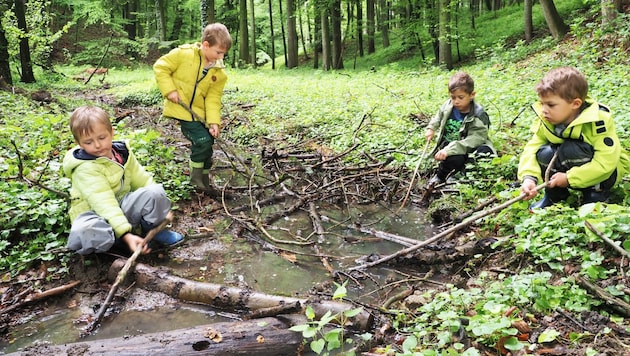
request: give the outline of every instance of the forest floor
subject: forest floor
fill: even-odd
[[[485,271],[491,275],[496,275],[510,269],[514,266],[527,263],[526,257],[515,255],[513,249],[493,251],[487,247],[497,239],[490,237],[482,243],[476,243],[466,255],[454,254],[457,249],[469,244],[468,237],[475,230],[474,226],[463,229],[453,236],[433,245],[431,251],[440,251],[444,254],[429,261],[432,265],[427,265],[429,251],[393,260],[394,267],[436,272],[434,279],[464,287],[472,282],[472,277],[462,268],[469,265],[473,255],[484,253],[488,258],[474,259],[476,265],[472,266],[476,271]],[[535,335],[540,335],[545,327],[552,326],[563,335],[568,335],[572,332],[590,332],[598,337],[585,338],[574,344],[568,340],[563,343],[557,343],[546,348],[520,354],[534,353],[541,355],[586,355],[588,350],[598,350],[600,355],[629,355],[630,335],[627,331],[613,329],[612,332],[602,334],[598,332],[611,325],[609,320],[594,312],[586,312],[581,315],[572,315],[560,310],[537,321],[538,327],[531,332],[530,341],[535,341]],[[86,264],[84,259],[77,255],[72,259],[66,279],[48,281],[45,277],[47,266],[43,264],[37,268],[29,271],[22,276],[23,283],[19,285],[1,284],[3,297],[30,291],[44,291],[74,281],[81,281],[80,293],[84,295],[80,308],[88,314],[109,289],[110,285],[106,278],[110,263],[118,256],[105,254],[86,258],[97,262]],[[223,203],[216,198],[192,193],[190,200],[178,200],[173,229],[182,232],[192,231],[205,232],[210,238],[216,220],[224,217]],[[119,108],[116,112],[127,112],[127,128],[153,128],[169,139],[184,158],[187,154],[186,142],[174,122],[161,120],[158,108]],[[71,300],[79,289],[73,288],[60,295],[26,303],[8,313],[3,313],[0,323],[0,338],[10,343],[12,329],[25,321],[31,320],[45,308],[50,299]],[[155,252],[140,259],[142,263],[157,265],[165,258],[172,258],[214,254],[230,247],[219,244],[185,244],[174,251]],[[400,336],[390,328],[392,322],[386,314],[378,314],[372,331],[377,341],[365,350],[399,343]],[[139,293],[139,298],[127,301],[126,309],[145,310],[149,307],[158,304],[178,303],[168,298]],[[404,196],[407,186],[399,185],[394,192],[386,193],[399,197]],[[100,102],[114,106],[112,99],[92,93],[92,97],[98,97]],[[228,167],[224,164],[225,152],[217,151],[219,167]],[[381,177],[361,184],[377,187],[382,184]],[[497,349],[485,349],[483,355],[498,355]],[[417,292],[436,287],[428,285],[417,286]],[[236,197],[250,193],[246,191],[233,190]],[[311,200],[318,200],[320,195],[308,195]],[[182,163],[182,170],[188,167]]]

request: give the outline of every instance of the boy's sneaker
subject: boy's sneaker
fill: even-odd
[[[158,243],[167,247],[173,247],[178,245],[183,242],[184,238],[182,235],[176,232],[164,229],[157,233],[152,240]]]

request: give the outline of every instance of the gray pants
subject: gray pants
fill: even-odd
[[[134,227],[141,225],[148,226],[153,226],[158,224],[164,220],[171,207],[171,203],[166,194],[161,184],[154,184],[126,194],[120,201],[120,207],[127,218],[130,224]],[[69,249],[74,250],[78,253],[84,255],[95,252],[100,253],[108,251],[115,244],[115,237],[113,229],[105,219],[99,216],[93,211],[88,211],[80,215],[73,221],[67,245]]]

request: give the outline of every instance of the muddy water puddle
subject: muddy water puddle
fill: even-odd
[[[282,251],[274,250],[266,245],[231,236],[227,230],[223,232],[216,231],[213,237],[189,239],[185,244],[167,253],[156,265],[169,269],[172,274],[197,281],[214,283],[228,286],[245,287],[263,293],[299,297],[306,296],[316,285],[319,292],[332,295],[335,287],[327,270],[312,245],[305,246],[273,242]],[[61,344],[134,335],[179,329],[235,319],[238,315],[204,305],[183,304],[159,292],[148,292],[132,286],[126,292],[121,309],[112,316],[107,316],[95,334],[82,339],[78,336],[86,324],[78,322],[83,316],[96,314],[108,291],[92,296],[76,293],[72,299],[45,304],[40,313],[27,322],[10,330],[11,344],[0,345],[0,354],[15,352],[37,341]],[[423,211],[403,208],[396,217],[392,211],[377,205],[362,205],[344,213],[332,210],[319,212],[332,220],[323,222],[326,233],[319,237],[312,234],[313,228],[307,212],[294,214],[277,222],[268,232],[276,241],[316,241],[319,254],[327,256],[331,266],[340,271],[355,266],[370,254],[387,255],[405,247],[400,245],[368,235],[348,226],[359,220],[364,226],[421,241],[432,234],[432,228],[426,223]],[[369,304],[382,302],[380,294],[371,292],[394,276],[395,272],[390,268],[370,268],[371,278],[361,281],[362,285],[348,284],[348,298]]]

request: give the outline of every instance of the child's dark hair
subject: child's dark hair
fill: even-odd
[[[559,67],[549,71],[536,86],[536,90],[539,96],[545,96],[551,94],[556,95],[567,101],[569,101],[578,98],[584,101],[588,93],[588,84],[587,80],[583,74],[575,68],[571,67]]]
[[[213,23],[207,25],[204,29],[202,37],[202,42],[207,41],[210,46],[218,45],[227,51],[231,48],[232,43],[232,39],[226,26],[220,23]]]
[[[474,90],[474,81],[470,75],[465,72],[457,72],[451,77],[449,81],[448,88],[449,92],[451,93],[459,89],[463,90],[470,95]]]
[[[70,129],[75,140],[78,142],[82,136],[93,132],[95,124],[103,124],[110,132],[113,128],[111,123],[109,114],[104,110],[98,107],[90,106],[82,106],[75,109],[70,116]]]

